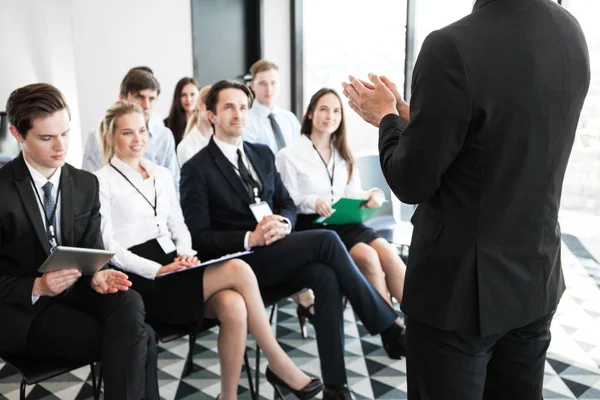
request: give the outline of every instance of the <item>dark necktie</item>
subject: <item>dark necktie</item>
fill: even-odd
[[[42,188],[44,192],[44,196],[43,200],[44,204],[44,209],[46,216],[47,221],[50,221],[50,223],[56,230],[56,225],[55,223],[56,217],[52,215],[55,207],[55,200],[52,194],[53,185],[51,182],[47,182]],[[53,235],[51,234],[50,229],[50,225],[46,224],[46,231],[49,242],[52,243],[51,239]]]
[[[282,133],[280,127],[275,118],[275,115],[271,112],[268,117],[276,140],[278,150],[280,150],[286,146],[286,143]]]
[[[238,170],[240,174],[240,177],[249,195],[251,200],[255,198],[258,193],[254,193],[255,187],[258,191],[258,185],[256,181],[252,177],[245,165],[243,161],[242,154],[239,148],[237,151],[237,160]]]

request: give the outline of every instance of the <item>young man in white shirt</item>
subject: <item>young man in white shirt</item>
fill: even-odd
[[[138,293],[130,289],[131,283],[123,272],[105,268],[90,276],[81,276],[79,269],[69,268],[41,274],[38,269],[57,245],[101,249],[99,183],[94,176],[65,163],[70,133],[70,113],[62,94],[53,86],[46,84],[32,84],[11,92],[6,106],[11,133],[22,146],[23,153],[0,169],[0,187],[4,188],[0,201],[0,318],[7,329],[0,329],[0,352],[30,358],[51,358],[90,363],[101,360],[104,369],[105,399],[158,399],[156,342],[154,332],[145,323],[144,305]]]
[[[279,67],[272,62],[265,60],[259,60],[251,66],[250,71],[252,78],[250,85],[256,96],[254,104],[248,114],[248,122],[246,131],[244,135],[244,142],[266,144],[275,155],[282,148],[292,143],[300,137],[300,124],[297,117],[291,112],[275,105],[279,92]]]
[[[144,67],[136,67],[128,72],[121,84],[119,99],[128,101],[139,105],[143,108],[147,123],[149,138],[148,145],[144,157],[157,164],[166,167],[172,174],[178,193],[180,171],[175,152],[175,143],[172,132],[165,126],[160,118],[152,117],[153,109],[160,92],[160,85],[155,76]],[[98,129],[89,132],[85,142],[82,169],[94,173],[103,166],[99,140]]]

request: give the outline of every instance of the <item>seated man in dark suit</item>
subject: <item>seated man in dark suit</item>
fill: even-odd
[[[145,312],[140,295],[128,288],[131,284],[125,274],[111,269],[102,269],[90,277],[82,277],[78,269],[66,269],[41,274],[37,270],[57,245],[86,248],[102,248],[100,224],[99,184],[94,175],[74,168],[65,162],[70,132],[70,112],[62,94],[53,86],[46,84],[33,84],[15,90],[9,97],[6,108],[12,134],[22,146],[22,153],[0,169],[0,185],[3,194],[0,198],[0,322],[5,329],[0,329],[0,352],[34,358],[56,358],[84,362],[101,361],[103,365],[106,399],[159,399],[155,335],[144,322]]]
[[[353,396],[348,390],[343,355],[343,309],[341,299],[342,293],[348,297],[360,319],[371,334],[381,333],[385,350],[391,358],[400,358],[405,349],[403,330],[397,324],[397,315],[368,282],[354,264],[338,236],[333,232],[324,230],[290,233],[296,218],[296,207],[282,183],[276,169],[272,152],[266,145],[245,143],[241,140],[253,95],[245,85],[229,81],[221,81],[213,85],[206,98],[207,115],[216,132],[208,145],[187,162],[182,168],[181,201],[186,222],[190,230],[195,248],[206,250],[202,258],[210,258],[251,248],[255,252],[243,258],[253,269],[262,289],[284,284],[313,289],[316,297],[315,314],[311,319],[315,327],[325,390],[323,399],[347,399]],[[252,215],[259,210],[265,214],[270,214],[261,219]]]

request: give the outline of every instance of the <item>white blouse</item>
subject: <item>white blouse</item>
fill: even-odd
[[[131,272],[152,280],[162,265],[156,262],[133,254],[128,248],[162,236],[168,236],[176,244],[177,255],[193,255],[197,253],[192,248],[191,236],[185,222],[175,190],[173,179],[169,170],[146,159],[141,159],[141,164],[150,177],[144,180],[141,175],[115,156],[108,164],[95,173],[99,180],[101,209],[100,207],[102,236],[105,248],[116,253],[111,262],[125,271]],[[118,169],[125,177],[115,170],[111,165]],[[144,197],[138,191],[142,192]]]
[[[346,162],[334,148],[326,170],[323,161],[309,138],[304,133],[297,142],[279,151],[276,157],[276,162],[282,181],[297,207],[300,214],[316,214],[315,205],[318,198],[323,198],[333,204],[343,197],[367,200],[372,191],[380,189],[374,188],[367,191],[362,189],[358,167],[354,166],[352,177],[348,182],[348,168]],[[333,188],[330,178],[333,173]]]
[[[177,157],[180,167],[208,144],[209,138],[204,137],[195,125],[190,132],[185,135],[177,147]]]

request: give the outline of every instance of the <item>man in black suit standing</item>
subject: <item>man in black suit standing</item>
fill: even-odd
[[[158,399],[156,346],[154,332],[144,323],[145,313],[141,297],[128,287],[132,286],[124,273],[110,269],[102,269],[90,277],[82,277],[78,269],[66,269],[41,274],[37,270],[57,245],[86,248],[103,249],[100,230],[98,182],[94,175],[74,168],[65,162],[70,133],[70,112],[62,94],[53,86],[46,84],[33,84],[15,90],[10,95],[6,107],[12,134],[22,146],[22,153],[0,169],[0,185],[3,194],[0,198],[0,319],[5,329],[0,329],[0,352],[34,358],[54,358],[86,362],[101,361],[103,366],[106,399]]]
[[[371,75],[371,84],[351,77],[351,83],[342,85],[352,107],[366,120],[379,127],[380,164],[394,193],[404,202],[419,204],[412,220],[414,228],[402,307],[407,315],[407,365],[409,399],[541,399],[545,359],[550,340],[550,323],[565,287],[561,268],[558,214],[562,184],[578,121],[590,79],[589,59],[585,39],[577,20],[551,0],[477,0],[470,15],[427,36],[414,69],[410,106],[403,101],[396,86],[385,78]]]
[[[296,208],[276,170],[273,153],[266,145],[245,143],[241,140],[253,96],[247,86],[235,82],[221,81],[213,85],[206,97],[207,114],[216,132],[208,144],[182,167],[181,201],[186,223],[190,229],[194,246],[205,259],[250,248],[255,252],[242,258],[253,268],[261,288],[268,288],[282,284],[313,289],[316,295],[315,312],[312,321],[315,327],[325,389],[323,399],[352,399],[352,393],[348,390],[343,353],[343,311],[341,296],[345,294],[368,331],[372,334],[381,333],[385,349],[392,358],[399,358],[404,352],[404,337],[402,329],[396,324],[397,314],[371,286],[356,267],[336,234],[326,230],[291,233],[296,217]]]

